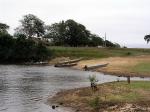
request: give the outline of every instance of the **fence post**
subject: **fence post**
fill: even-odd
[[[130,76],[127,76],[127,81],[129,85],[130,83]]]

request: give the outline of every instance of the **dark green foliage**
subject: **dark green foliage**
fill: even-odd
[[[2,33],[0,35],[0,60],[1,62],[5,62],[7,60],[11,60],[12,58],[13,49],[15,44],[15,43],[14,39],[11,38],[13,37],[8,34]]]
[[[106,46],[109,47],[115,47],[115,44],[107,40],[106,41]]]
[[[73,20],[67,20],[66,22],[62,21],[59,23],[52,24],[52,25],[47,27],[47,32],[45,36],[45,38],[51,38],[54,45],[61,46],[73,46],[75,47],[80,46],[84,46],[88,44],[88,38],[90,34],[88,30],[82,25],[78,23]]]
[[[66,41],[68,45],[76,47],[77,46],[84,46],[88,44],[88,38],[90,34],[88,30],[83,25],[76,22],[72,20],[68,20],[65,22],[66,26],[66,36],[65,34],[66,38]]]
[[[25,15],[21,21],[20,20],[21,24],[17,29],[16,27],[16,34],[23,34],[27,36],[25,37],[38,37],[43,36],[45,32],[44,23],[44,22],[34,15],[30,14],[26,15]]]
[[[15,37],[22,37],[26,36],[28,38],[39,38],[39,37],[44,41],[50,38],[51,42],[49,45],[58,46],[67,46],[76,47],[83,46],[81,47],[88,46],[103,46],[104,44],[104,40],[100,37],[97,35],[91,34],[89,30],[87,30],[85,26],[71,19],[70,19],[66,21],[62,21],[58,23],[55,23],[49,26],[48,25],[46,26],[45,27],[44,22],[34,15],[31,14],[25,15],[21,21],[20,20],[21,24],[20,26],[16,28]],[[113,43],[109,41],[107,41],[107,47],[116,47],[116,44]]]
[[[15,60],[22,61],[22,60],[27,61],[32,61],[36,55],[35,53],[36,47],[36,45],[34,41],[30,39],[26,39],[22,37],[23,38],[18,38],[16,39],[15,48],[14,50],[15,54],[14,56]]]
[[[132,54],[131,52],[127,52],[126,55],[128,55],[128,56]]]
[[[90,101],[90,106],[96,111],[98,111],[100,108],[100,99],[97,95],[93,100]]]
[[[104,43],[103,39],[97,35],[91,34],[89,38],[89,46],[97,46],[101,45],[101,47]]]
[[[37,46],[36,50],[37,48],[36,52],[37,58],[37,60],[39,60],[43,61],[48,58],[52,55],[50,51],[50,49],[49,51],[43,43],[39,43]]]
[[[7,31],[9,28],[9,26],[3,23],[0,23],[0,33],[9,33]]]
[[[51,54],[50,50],[47,49],[45,45],[40,42],[33,41],[35,40],[31,38],[28,39],[24,36],[21,37],[21,35],[17,38],[16,39],[11,36],[8,34],[0,34],[0,63],[15,63],[30,62],[43,61],[48,59],[49,57],[50,59]]]
[[[44,38],[49,38],[53,41],[51,41],[52,44],[50,45],[61,46],[69,46],[73,47],[84,46],[82,47],[87,46],[103,46],[104,42],[104,41],[101,37],[97,36],[99,35],[91,34],[89,30],[87,30],[85,26],[70,19],[71,20],[64,21],[58,22],[60,23],[55,23],[50,26],[47,26],[46,34],[45,34]],[[115,44],[107,40],[107,43],[106,43],[108,47],[120,47],[120,45],[119,44]]]
[[[60,46],[66,45],[65,44],[65,40],[66,42],[65,35],[65,25],[63,21],[59,23],[55,23],[50,26],[47,26],[46,29],[47,31],[44,37],[44,38],[48,38],[52,40],[53,45]]]
[[[146,42],[147,41],[148,44],[150,41],[150,35],[146,35],[144,38]]]
[[[26,35],[18,33],[16,33],[15,32],[14,37],[21,38],[27,38]]]

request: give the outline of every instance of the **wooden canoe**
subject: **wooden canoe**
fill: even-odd
[[[102,64],[91,66],[84,65],[86,66],[82,69],[86,70],[84,71],[96,69],[98,68],[105,67],[110,63],[105,63],[107,64]]]
[[[80,59],[76,59],[67,61],[56,63],[58,64],[62,64],[75,63],[80,61],[84,58],[78,58]]]
[[[72,63],[68,64],[69,63],[65,64],[56,64],[53,66],[58,67],[67,67],[76,66],[78,64],[76,63]]]

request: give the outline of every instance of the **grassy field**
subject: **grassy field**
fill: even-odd
[[[68,57],[78,57],[93,58],[104,58],[111,57],[122,56],[120,57],[125,56],[133,56],[142,55],[146,55],[150,54],[150,49],[136,49],[120,48],[100,48],[92,47],[94,48],[84,47],[49,47],[49,49],[50,49],[54,52],[54,56],[57,57],[63,57],[61,56]]]
[[[79,112],[101,112],[105,111],[114,112],[119,112],[123,109],[127,111],[121,111],[123,112],[127,112],[131,110],[132,108],[134,111],[134,112],[138,111],[139,112],[146,112],[150,111],[150,110],[147,109],[150,107],[150,82],[146,81],[145,82],[137,81],[133,81],[135,82],[131,82],[131,84],[127,84],[127,82],[115,82],[103,84],[100,84],[97,91],[92,91],[91,88],[84,88],[69,90],[62,92],[59,93],[51,99],[48,101],[58,103],[60,103],[64,105],[65,106],[74,108],[79,110]]]
[[[142,62],[138,64],[131,68],[129,69],[132,71],[139,73],[148,73],[146,74],[150,73],[150,62]]]

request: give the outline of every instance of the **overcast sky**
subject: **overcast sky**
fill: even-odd
[[[122,45],[124,45],[130,47],[145,47],[150,48],[150,43],[148,46],[146,43],[143,38],[146,34],[150,34],[150,0],[0,0],[0,22],[2,22],[7,24],[11,27],[9,32],[13,33],[14,28],[18,26],[19,25],[19,21],[22,17],[22,16],[30,13],[35,15],[41,19],[46,23],[44,24],[51,24],[55,22],[58,22],[62,20],[73,19],[78,22],[86,26],[88,30],[89,30],[93,33],[97,34],[101,36],[104,36],[105,32],[107,33],[107,39],[112,41],[113,42],[117,42]]]

